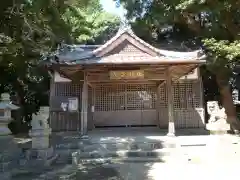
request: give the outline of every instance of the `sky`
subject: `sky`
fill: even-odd
[[[100,0],[100,2],[105,10],[110,13],[116,14],[117,15],[121,17],[121,19],[124,19],[124,10],[122,6],[121,5],[118,9],[116,6],[114,1],[112,0]]]

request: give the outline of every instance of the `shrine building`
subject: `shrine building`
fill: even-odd
[[[175,135],[175,129],[182,128],[201,128],[205,127],[203,93],[202,81],[199,71],[199,66],[205,62],[205,57],[200,51],[184,52],[179,52],[160,49],[152,46],[136,36],[130,28],[125,28],[118,31],[118,33],[103,45],[63,45],[54,56],[54,58],[48,58],[45,64],[52,76],[50,90],[50,125],[53,131],[80,131],[84,133],[95,128],[104,127],[138,127],[155,126],[161,129],[168,128],[168,135]]]

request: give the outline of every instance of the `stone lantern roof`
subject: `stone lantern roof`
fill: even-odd
[[[4,93],[2,94],[1,95],[1,99],[2,101],[0,103],[0,109],[5,110],[6,109],[15,110],[19,109],[19,107],[11,103],[10,99],[10,95],[8,93]]]

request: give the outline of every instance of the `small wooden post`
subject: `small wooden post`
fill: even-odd
[[[84,81],[82,89],[82,100],[81,115],[81,133],[82,135],[86,135],[87,133],[87,118],[88,102],[88,85],[86,75],[86,73],[84,73]]]
[[[167,90],[168,106],[168,121],[169,119],[168,124],[169,122],[168,127],[168,134],[166,135],[171,136],[175,136],[175,132],[174,115],[174,109],[173,102],[174,104],[173,93],[173,88],[171,75],[168,67],[167,73],[167,77],[166,82]]]

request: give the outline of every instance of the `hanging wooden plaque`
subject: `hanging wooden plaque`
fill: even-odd
[[[144,79],[144,71],[142,70],[128,70],[124,71],[110,71],[110,79],[112,80],[127,79]]]

